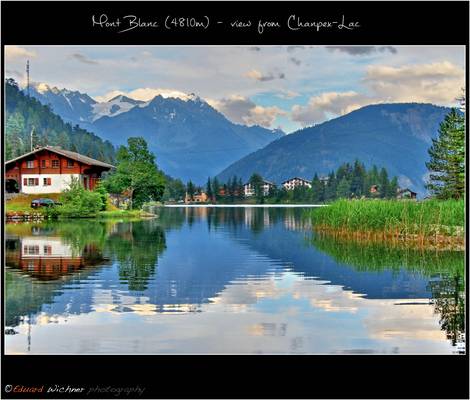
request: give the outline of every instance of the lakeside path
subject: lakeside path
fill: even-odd
[[[326,207],[327,205],[302,204],[254,204],[250,205],[240,204],[168,204],[163,207],[176,208],[187,208],[185,207],[200,208],[216,207],[223,208],[303,208],[307,207],[311,208],[320,207]]]

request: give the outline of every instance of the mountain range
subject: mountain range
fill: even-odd
[[[258,126],[246,126],[233,123],[203,100],[192,93],[183,98],[177,98],[157,96],[146,102],[119,95],[106,102],[98,102],[86,94],[65,89],[59,89],[42,83],[33,85],[30,89],[30,94],[44,104],[49,104],[53,111],[66,121],[94,133],[116,145],[125,144],[128,137],[141,136],[146,139],[150,149],[155,153],[159,167],[168,174],[186,181],[190,180],[201,185],[210,176],[214,176],[233,162],[283,136],[284,132],[277,130],[271,130]]]
[[[146,102],[119,95],[106,102],[99,102],[86,94],[65,89],[52,88],[44,84],[36,84],[31,89],[31,94],[44,104],[49,104],[54,112],[71,124],[77,124],[115,145],[125,144],[128,137],[143,136],[156,156],[158,165],[166,174],[202,185],[209,176],[217,176],[223,182],[235,175],[247,181],[253,172],[259,172],[264,178],[279,184],[286,179],[297,176],[310,180],[314,174],[325,175],[345,162],[362,161],[368,168],[375,164],[388,170],[389,175],[398,177],[400,186],[408,187],[423,196],[426,192],[424,185],[427,177],[426,162],[429,158],[427,151],[437,134],[440,123],[451,109],[430,104],[412,103],[377,104],[364,107],[342,116],[314,126],[305,128],[288,135],[278,130],[271,130],[258,126],[246,126],[233,123],[203,100],[194,94],[179,98],[157,96]]]
[[[427,174],[425,162],[429,160],[428,149],[432,143],[432,139],[437,136],[439,124],[451,109],[430,104],[411,103],[371,104],[350,113],[315,126],[302,129],[286,136],[239,160],[221,172],[218,177],[222,182],[235,175],[247,180],[254,171],[261,174],[264,178],[277,183],[296,176],[311,180],[314,174],[325,175],[345,162],[353,162],[357,158],[368,167],[375,165],[386,168],[390,176],[397,176],[401,187],[408,187],[423,196],[426,192],[424,187]]]

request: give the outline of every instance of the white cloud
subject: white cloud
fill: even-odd
[[[29,57],[32,58],[36,57],[36,52],[27,50],[24,48],[17,46],[5,46],[5,58],[9,60],[11,60],[19,58],[25,58]]]
[[[230,120],[236,123],[250,125],[258,125],[266,127],[272,127],[273,124],[278,116],[285,115],[288,113],[276,106],[266,107],[256,105],[251,99],[236,95],[234,95],[220,100],[207,100],[209,104],[223,114]]]
[[[290,90],[286,90],[276,94],[276,97],[284,99],[291,99],[300,96],[300,93]]]
[[[347,92],[329,92],[316,96],[310,98],[308,104],[305,106],[296,105],[292,107],[292,112],[291,117],[294,121],[299,122],[305,126],[326,120],[328,118],[328,114],[341,115],[348,113],[363,106],[371,103],[371,99],[368,97],[353,91]]]
[[[356,91],[340,92],[327,92],[310,98],[306,106],[296,105],[292,107],[292,120],[300,123],[305,126],[324,121],[331,116],[343,115],[366,105],[388,102],[419,102],[446,105],[454,105],[462,87],[465,87],[464,73],[463,69],[447,61],[433,63],[405,65],[398,67],[379,65],[374,65],[367,67],[365,75],[361,82],[363,86],[363,94]]]
[[[270,81],[277,79],[285,79],[285,74],[281,72],[274,73],[272,72],[267,73],[269,74],[264,74],[259,71],[255,69],[252,69],[245,74],[245,76],[251,79],[263,82]]]
[[[445,61],[436,63],[409,65],[399,67],[381,66],[371,66],[367,68],[366,75],[363,81],[374,94],[374,96],[386,101],[403,102],[401,101],[426,102],[449,105],[454,103],[460,92],[461,87],[465,86],[464,75],[464,70],[449,62]]]

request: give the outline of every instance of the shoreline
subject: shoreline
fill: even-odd
[[[161,207],[174,208],[208,208],[212,207],[217,208],[309,208],[326,207],[329,205],[321,204],[261,204],[165,204]]]

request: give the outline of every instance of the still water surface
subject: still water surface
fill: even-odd
[[[302,208],[166,208],[158,210],[158,218],[141,221],[78,221],[10,224],[6,226],[5,313],[6,337],[5,348],[7,354],[160,354],[164,353],[193,354],[221,353],[228,354],[365,354],[456,353],[464,351],[464,252],[432,252],[406,251],[380,245],[361,245],[314,236],[302,217]]]

